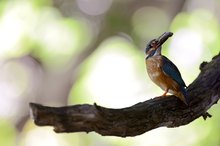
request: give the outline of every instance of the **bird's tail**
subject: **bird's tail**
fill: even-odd
[[[185,88],[183,87],[179,90],[181,91],[177,93],[177,95],[187,106],[189,103],[189,97]]]

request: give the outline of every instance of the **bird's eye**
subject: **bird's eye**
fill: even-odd
[[[154,40],[151,40],[147,45],[146,50],[145,48],[145,53],[149,52],[151,48],[154,48],[155,47],[157,42],[156,42],[155,38]]]
[[[156,41],[152,41],[150,44],[151,49],[152,48],[155,47],[156,43]]]

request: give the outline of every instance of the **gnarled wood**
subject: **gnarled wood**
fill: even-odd
[[[102,135],[109,135],[122,137],[139,135],[153,129],[164,126],[169,127],[176,127],[188,124],[202,115],[205,119],[212,116],[207,111],[210,107],[218,101],[220,97],[220,53],[210,62],[202,63],[200,67],[201,72],[197,78],[189,86],[187,90],[191,100],[189,105],[187,106],[177,98],[173,96],[169,96],[164,98],[156,98],[145,101],[126,108],[118,109],[111,109],[99,106],[95,104],[93,105],[86,104],[61,107],[49,107],[34,103],[29,103],[35,124],[39,126],[44,126],[48,125],[54,127],[55,132],[89,132],[94,131]]]

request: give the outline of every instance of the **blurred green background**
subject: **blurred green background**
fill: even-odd
[[[177,1],[169,0],[144,1],[130,0],[0,0],[0,126],[0,142],[2,146],[97,146],[169,146],[204,146],[208,145],[215,146],[220,146],[220,105],[215,105],[208,111],[214,116],[206,121],[201,118],[185,126],[177,128],[159,128],[139,136],[126,138],[110,137],[103,137],[93,132],[88,134],[82,133],[56,134],[51,127],[37,127],[29,117],[29,102],[35,102],[51,106],[61,106],[86,103],[91,104],[95,102],[105,107],[118,108],[126,107],[162,94],[162,90],[149,80],[146,72],[144,58],[144,49],[148,41],[160,35],[166,31],[174,31],[174,36],[164,45],[163,53],[177,65],[187,85],[191,83],[197,76],[199,72],[199,66],[202,61],[208,61],[219,52],[220,44],[220,0],[182,0]]]

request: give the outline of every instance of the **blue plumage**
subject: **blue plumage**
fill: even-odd
[[[180,88],[180,90],[184,96],[187,103],[189,102],[189,100],[187,92],[185,86],[186,88],[186,85],[178,69],[175,64],[172,63],[167,57],[163,56],[162,55],[163,60],[162,58],[163,62],[162,69],[164,72],[164,73],[170,77],[175,81],[176,81]]]
[[[162,70],[170,77],[174,80],[182,87],[186,87],[185,82],[184,82],[178,69],[175,64],[172,63],[167,57],[163,56],[161,57],[163,58],[162,61],[163,61]]]

